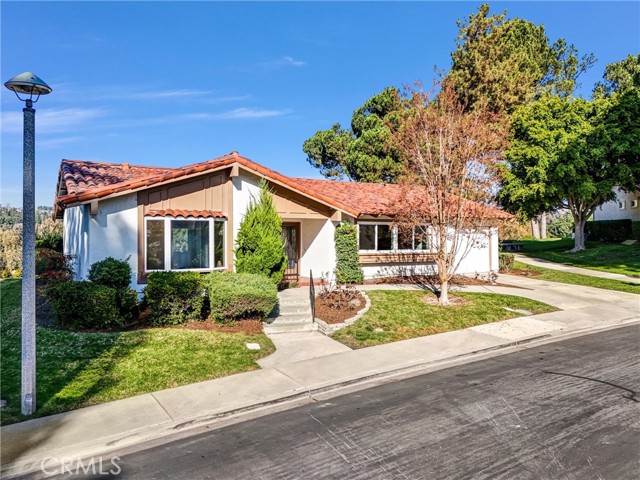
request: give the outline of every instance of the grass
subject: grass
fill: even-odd
[[[503,308],[527,310],[535,314],[544,313],[557,310],[555,307],[533,300],[515,296],[479,293],[454,293],[466,301],[464,305],[444,307],[425,303],[422,299],[425,295],[433,295],[429,292],[421,291],[387,290],[377,290],[368,292],[372,305],[369,311],[357,322],[335,333],[332,338],[352,348],[360,348],[455,330],[516,317],[522,315]]]
[[[572,239],[551,239],[547,240],[530,240],[520,241],[523,245],[522,254],[567,265],[602,271],[640,277],[640,244],[633,245],[609,244],[598,242],[586,242],[587,251],[572,253],[566,251],[572,248],[574,244]]]
[[[619,291],[629,293],[640,294],[640,284],[590,276],[559,271],[530,265],[515,260],[512,268],[536,272],[539,274],[532,278],[541,280],[586,286]]]
[[[43,416],[158,390],[257,369],[255,360],[274,351],[273,343],[264,335],[253,335],[173,328],[158,328],[116,333],[80,333],[37,327],[37,416]],[[0,335],[1,376],[0,381],[1,396],[9,405],[0,411],[0,423],[4,425],[27,419],[20,414],[20,364],[21,350],[20,311],[21,283],[19,279],[0,281],[1,306]],[[262,348],[258,351],[251,351],[246,348],[245,342],[259,343]]]

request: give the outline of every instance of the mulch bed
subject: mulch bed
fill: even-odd
[[[353,308],[348,308],[336,309],[331,306],[321,297],[316,297],[315,310],[315,317],[320,319],[329,324],[341,323],[350,318],[356,315],[358,311],[362,309],[366,305],[366,301],[361,294],[356,294],[354,299],[358,301],[354,303]]]

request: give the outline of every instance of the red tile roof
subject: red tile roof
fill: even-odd
[[[151,217],[163,217],[168,216],[172,217],[197,218],[226,218],[226,216],[221,212],[206,210],[190,210],[168,209],[162,210],[156,210],[150,211],[145,215]]]
[[[133,166],[126,164],[112,164],[71,160],[62,160],[54,209],[58,215],[64,207],[106,197],[121,192],[134,191],[186,176],[215,170],[237,164],[272,181],[283,185],[352,216],[390,214],[392,200],[400,194],[401,187],[391,184],[349,182],[288,177],[241,156],[236,151],[219,158],[179,168],[168,168]],[[491,208],[491,218],[507,218],[511,216],[500,210]]]

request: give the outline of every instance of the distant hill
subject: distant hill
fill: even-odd
[[[0,229],[11,229],[16,225],[20,225],[22,222],[22,207],[13,207],[9,205],[0,205]],[[46,206],[38,206],[36,209],[36,224],[41,224],[46,218],[51,218],[53,211],[52,207]]]

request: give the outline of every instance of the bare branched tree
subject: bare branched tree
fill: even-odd
[[[394,137],[394,146],[401,152],[405,162],[406,179],[403,191],[394,208],[399,230],[410,229],[420,225],[428,225],[432,235],[440,292],[440,305],[448,305],[448,284],[463,258],[480,242],[486,242],[490,218],[503,218],[510,216],[491,207],[495,190],[494,167],[499,160],[506,145],[507,133],[504,119],[483,109],[467,112],[450,82],[445,81],[435,83],[433,92],[425,92],[420,85],[406,89],[410,104],[398,120],[397,131]]]

